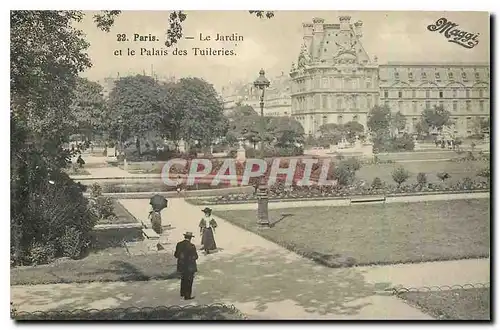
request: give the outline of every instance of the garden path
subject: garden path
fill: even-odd
[[[221,251],[207,256],[200,254],[199,269],[194,286],[195,304],[220,303],[232,304],[251,318],[282,319],[430,319],[430,317],[393,296],[381,295],[380,292],[396,286],[415,286],[450,285],[482,282],[489,282],[489,259],[467,260],[433,263],[332,269],[319,265],[257,235],[235,226],[221,218],[216,218],[219,224],[216,235],[217,243]],[[178,297],[179,283],[177,279],[162,281],[37,285],[31,286],[12,286],[11,299],[20,311],[85,308],[105,308],[139,306],[181,305],[186,303]],[[165,222],[173,225],[168,235],[171,245],[166,249],[171,251],[186,230],[198,233],[197,225],[202,215],[201,206],[194,206],[181,199],[172,199],[168,208],[164,213]],[[141,216],[149,211],[148,200],[125,200],[121,201],[132,214]],[[198,244],[200,238],[197,234],[193,243]]]

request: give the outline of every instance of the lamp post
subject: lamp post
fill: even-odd
[[[254,86],[259,89],[261,90],[260,101],[260,105],[261,115],[259,135],[260,135],[260,152],[263,158],[264,152],[264,132],[265,128],[264,115],[264,103],[265,89],[270,86],[270,82],[265,76],[265,72],[262,68],[259,73],[259,77],[254,81]]]
[[[122,123],[123,123],[122,119],[120,119],[119,118],[118,123],[120,127],[119,136],[120,153],[120,154],[123,153],[123,148],[122,137],[123,127]]]
[[[270,82],[265,76],[265,72],[262,68],[259,73],[259,77],[255,80],[254,85],[257,88],[261,90],[260,103],[260,107],[261,113],[259,134],[260,136],[260,152],[262,159],[264,156],[264,132],[265,128],[264,115],[264,101],[265,89],[270,86]],[[258,205],[258,210],[257,215],[258,221],[258,225],[265,227],[270,227],[270,223],[268,213],[268,191],[267,186],[261,181],[258,187],[257,193]]]

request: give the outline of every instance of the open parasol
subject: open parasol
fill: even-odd
[[[167,207],[168,203],[168,200],[164,197],[160,195],[156,194],[158,195],[154,195],[150,200],[150,204],[152,207],[154,211],[159,212],[163,209]]]

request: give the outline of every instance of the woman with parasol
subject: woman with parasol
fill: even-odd
[[[212,251],[217,250],[217,248],[214,237],[215,231],[218,225],[214,218],[211,215],[212,210],[207,207],[202,210],[204,216],[199,223],[201,239],[201,244],[206,254],[208,254]]]
[[[152,208],[152,209],[149,214],[149,218],[151,222],[152,228],[157,234],[161,234],[162,232],[161,215],[161,211],[168,206],[168,202],[165,197],[164,197],[160,195],[154,195],[150,200],[150,204]]]

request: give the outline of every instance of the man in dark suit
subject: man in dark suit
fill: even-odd
[[[197,266],[196,261],[198,258],[198,256],[195,245],[191,243],[191,239],[194,237],[191,231],[184,234],[184,240],[176,244],[176,249],[174,255],[177,260],[177,270],[181,275],[181,282],[180,295],[186,300],[193,299],[192,295],[192,288],[194,277],[195,272],[197,272]]]

